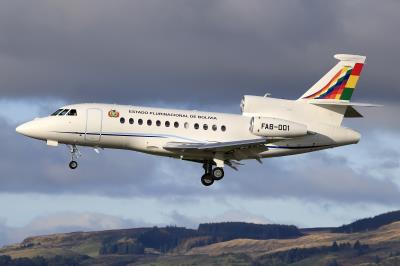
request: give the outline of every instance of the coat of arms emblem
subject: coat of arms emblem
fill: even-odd
[[[119,116],[119,112],[115,110],[111,110],[108,112],[108,116],[114,118],[118,118]]]

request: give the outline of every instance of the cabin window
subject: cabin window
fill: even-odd
[[[58,109],[58,110],[51,114],[51,116],[55,116],[60,113],[63,109]]]
[[[70,116],[77,116],[77,112],[76,109],[71,109],[68,113],[67,115]]]
[[[212,130],[215,131],[217,130],[217,126],[216,125],[212,125]]]
[[[184,123],[184,128],[187,129],[189,128],[189,123],[187,122]]]
[[[142,125],[143,124],[143,120],[141,119],[139,119],[138,122],[139,125]]]
[[[204,124],[203,127],[204,130],[208,130],[208,125],[206,124]]]
[[[130,118],[129,121],[130,124],[133,124],[134,123],[134,119],[132,118]]]
[[[58,114],[60,116],[64,116],[69,110],[70,109],[65,109]]]
[[[147,120],[147,125],[150,126],[152,125],[152,120],[148,119],[150,120]]]
[[[195,122],[194,127],[196,130],[199,129],[199,125],[200,124],[196,123]]]
[[[160,120],[157,120],[156,123],[157,126],[160,126],[161,124]]]
[[[125,123],[125,118],[123,117],[120,118],[120,123],[123,124]]]
[[[165,121],[165,126],[168,127],[169,127],[170,124],[169,121]]]
[[[226,130],[226,126],[224,125],[221,126],[221,131],[225,132]]]
[[[179,123],[178,122],[174,122],[174,127],[177,128],[179,127]]]

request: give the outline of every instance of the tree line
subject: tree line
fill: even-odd
[[[294,226],[267,224],[268,225],[238,222],[227,222],[225,223],[216,223],[200,224],[197,230],[171,226],[163,228],[154,227],[142,233],[134,239],[129,240],[117,238],[109,238],[104,240],[99,252],[101,254],[143,254],[146,248],[152,248],[162,253],[166,253],[174,249],[184,242],[192,238],[207,236],[207,241],[202,241],[196,242],[197,246],[206,245],[218,242],[241,238],[252,239],[282,239],[295,238],[303,235],[298,228]]]
[[[400,221],[400,211],[393,211],[370,218],[366,218],[355,221],[355,222],[332,229],[333,234],[334,233],[348,233],[361,232],[378,229],[381,226],[390,224],[394,222]]]

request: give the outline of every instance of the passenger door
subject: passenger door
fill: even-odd
[[[87,109],[87,118],[86,123],[85,140],[88,141],[96,142],[100,141],[102,132],[102,110],[95,108],[89,108],[91,109]]]

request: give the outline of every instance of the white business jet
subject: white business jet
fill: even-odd
[[[261,158],[291,155],[358,143],[361,135],[356,131],[340,126],[344,117],[363,117],[353,106],[371,107],[376,105],[349,102],[358,81],[366,56],[339,54],[334,56],[339,62],[304,94],[297,100],[278,99],[265,96],[244,96],[241,105],[242,114],[232,114],[171,109],[151,108],[136,106],[91,103],[70,105],[62,107],[48,117],[39,118],[16,127],[16,131],[26,136],[45,141],[51,146],[62,144],[68,145],[72,159],[68,166],[72,169],[78,168],[77,159],[80,155],[77,146],[91,146],[97,151],[104,148],[125,149],[201,163],[204,169],[204,174],[201,178],[202,185],[209,186],[224,177],[224,166],[226,165],[236,170],[242,160],[254,159],[261,163]]]

